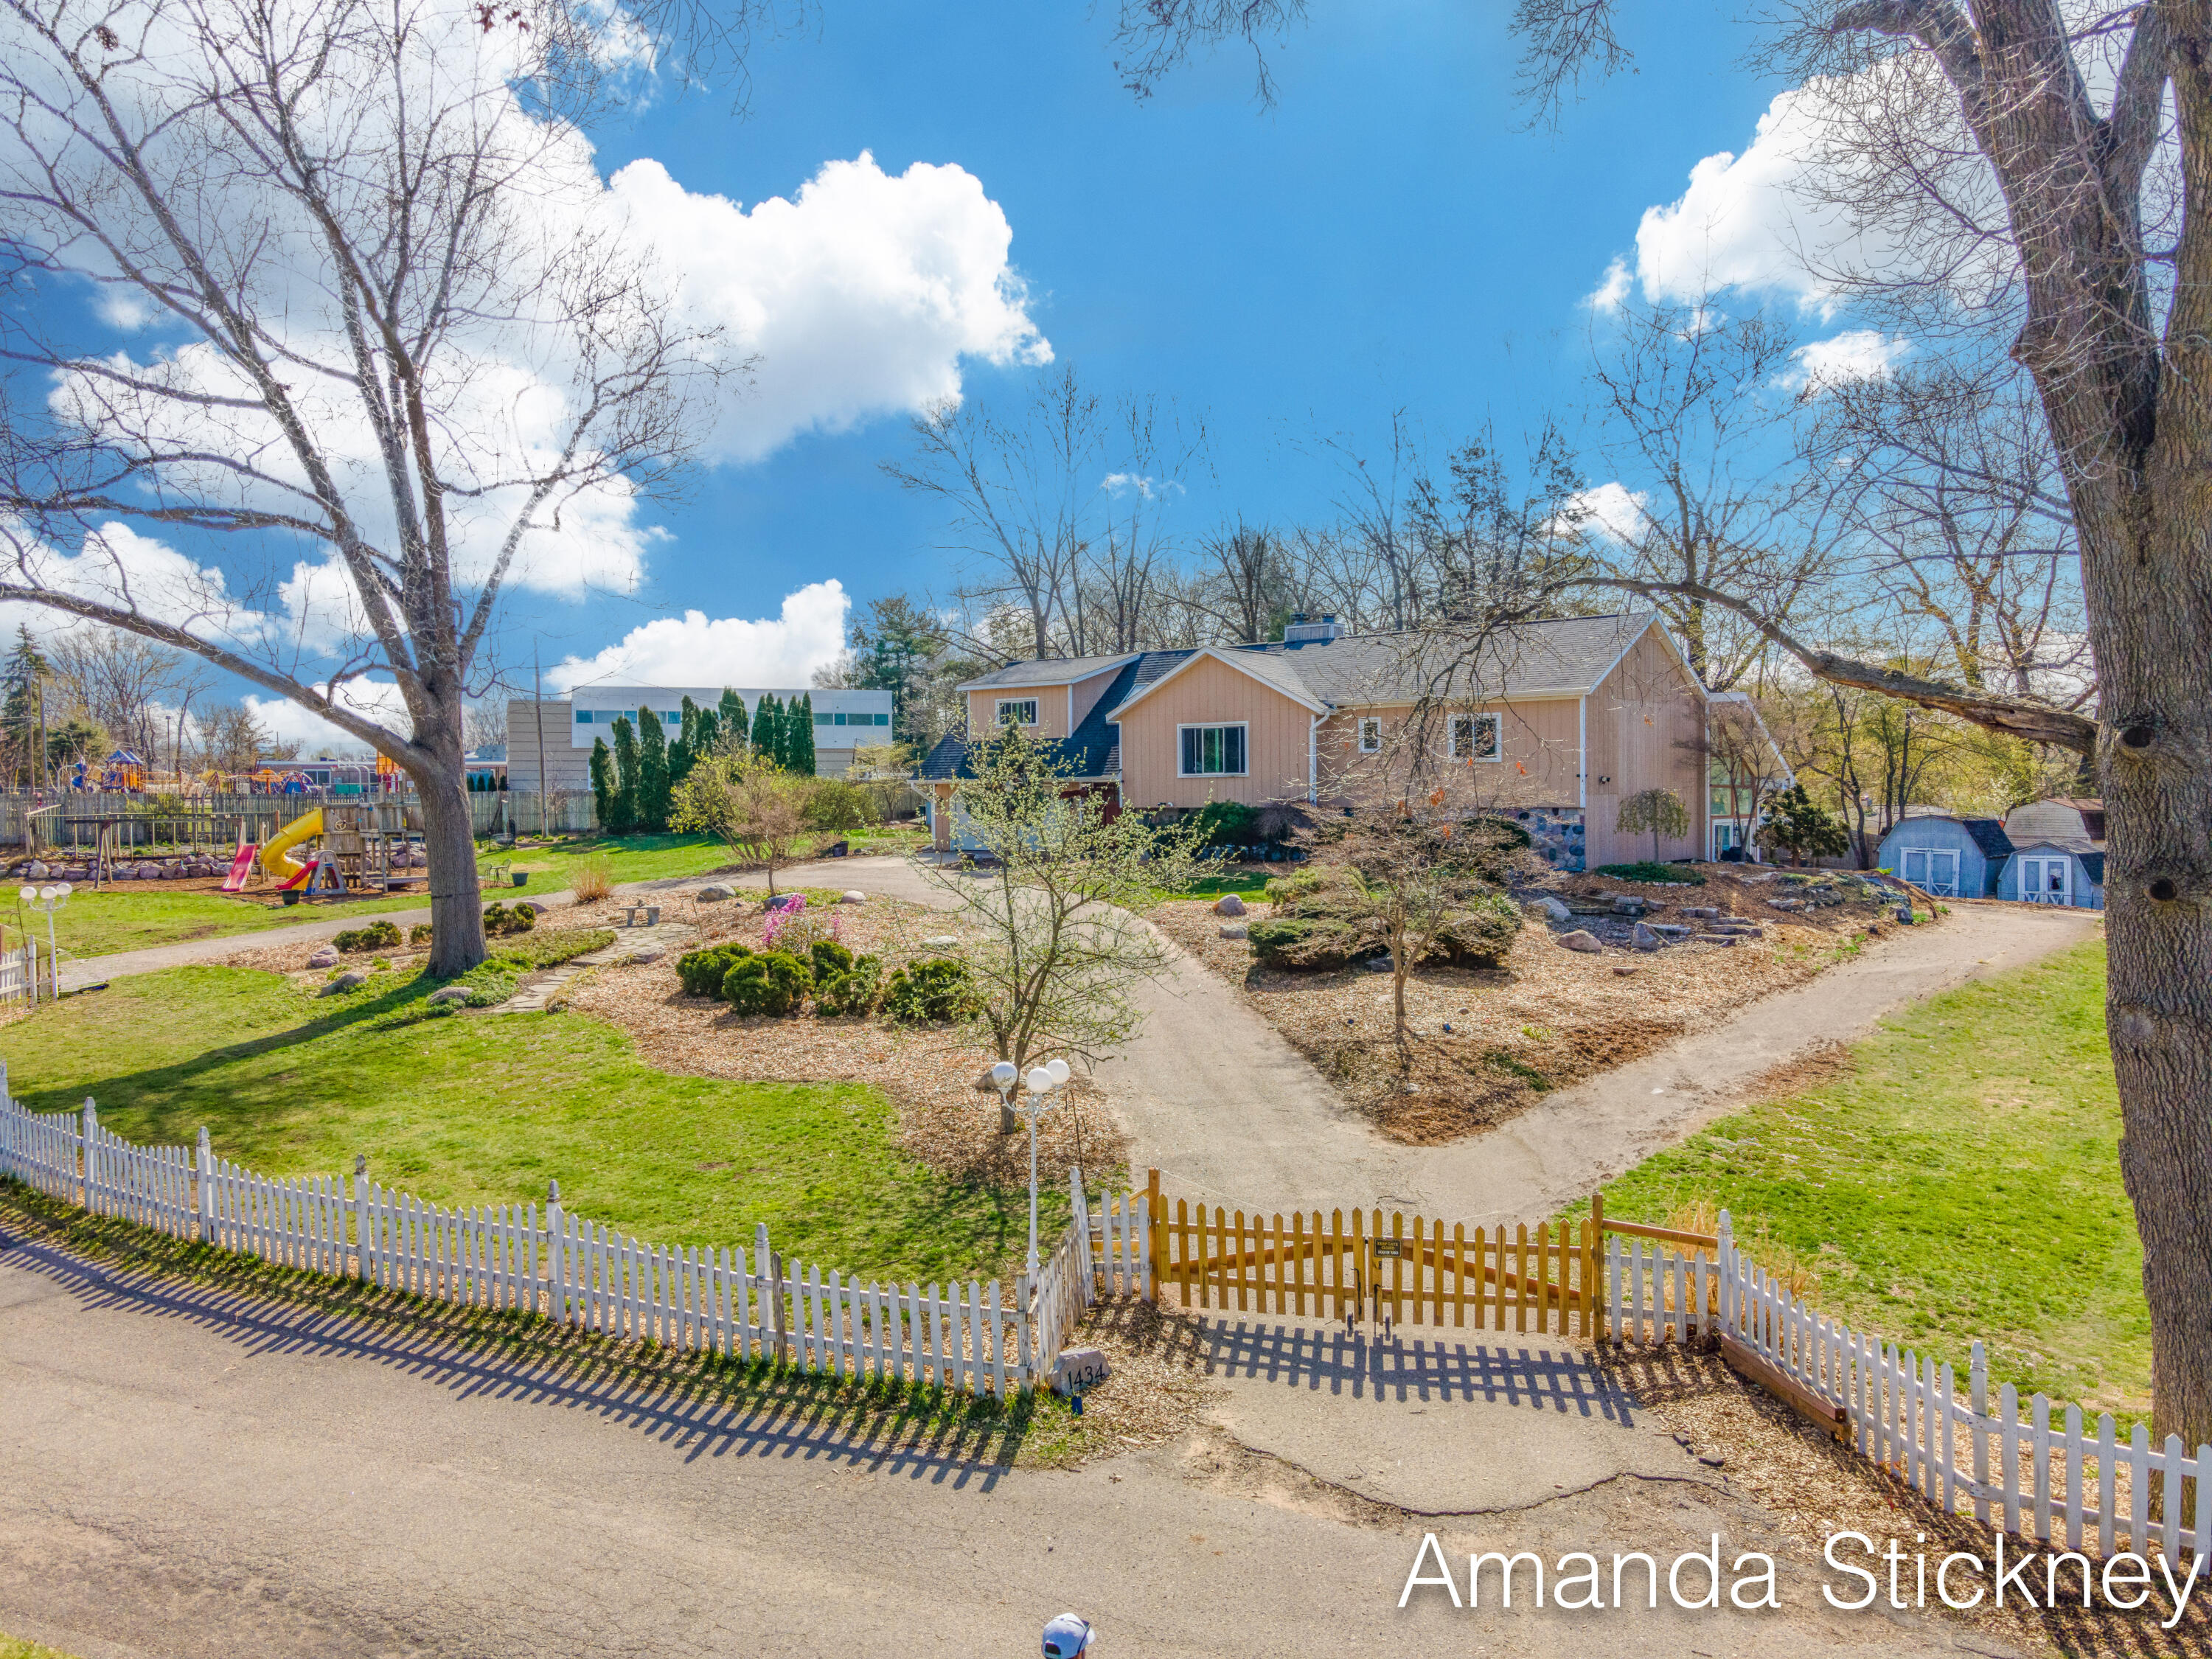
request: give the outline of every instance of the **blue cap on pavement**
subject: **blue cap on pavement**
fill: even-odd
[[[1093,1632],[1089,1623],[1073,1613],[1065,1613],[1052,1619],[1044,1628],[1041,1650],[1045,1659],[1076,1659],[1090,1650]]]

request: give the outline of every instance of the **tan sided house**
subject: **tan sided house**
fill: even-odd
[[[1652,856],[1651,836],[1615,831],[1620,801],[1647,788],[1672,788],[1691,814],[1687,836],[1660,839],[1662,858],[1701,857],[1706,847],[1705,693],[1656,615],[1647,612],[1528,623],[1485,645],[1481,657],[1450,676],[1462,693],[1436,696],[1445,671],[1423,659],[1439,647],[1408,635],[1342,635],[1331,618],[1293,620],[1282,642],[1016,663],[964,684],[968,728],[940,741],[918,769],[939,850],[958,847],[957,790],[969,769],[969,738],[1010,721],[1055,743],[1067,786],[1106,791],[1115,810],[1191,810],[1212,802],[1329,802],[1357,793],[1364,758],[1404,753],[1413,740],[1462,769],[1486,809],[1518,821],[1553,863],[1571,869]]]

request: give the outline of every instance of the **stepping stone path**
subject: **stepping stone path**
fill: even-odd
[[[559,989],[590,968],[633,959],[656,960],[696,935],[696,930],[690,924],[665,922],[652,927],[626,930],[616,943],[558,965],[526,975],[508,1000],[486,1012],[495,1015],[544,1011]]]

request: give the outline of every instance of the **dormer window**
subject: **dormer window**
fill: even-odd
[[[1034,726],[1038,721],[1038,701],[1034,698],[1021,699],[1000,699],[996,703],[997,719],[1000,724]]]

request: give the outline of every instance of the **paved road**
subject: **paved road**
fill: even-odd
[[[1595,1423],[1585,1435],[1638,1441],[1636,1456],[1668,1457],[1654,1432],[1616,1422],[1620,1407],[1576,1388],[1549,1399],[1475,1364],[1470,1382],[1398,1378],[1347,1402],[1346,1371],[1264,1357],[1241,1334],[1223,1360],[1240,1375],[1230,1402],[1281,1455],[1255,1456],[1217,1431],[1066,1473],[1017,1472],[951,1457],[856,1450],[803,1421],[771,1421],[600,1384],[572,1371],[527,1371],[396,1334],[174,1285],[114,1281],[0,1236],[0,1628],[94,1659],[468,1656],[468,1659],[1031,1654],[1044,1620],[1073,1607],[1103,1627],[1102,1656],[1282,1656],[1572,1650],[1592,1659],[1696,1652],[1717,1659],[1850,1659],[1951,1646],[1948,1628],[1825,1611],[1813,1563],[1784,1561],[1781,1612],[1613,1612],[1453,1611],[1436,1590],[1403,1613],[1395,1605],[1427,1528],[1462,1565],[1473,1548],[1685,1551],[1783,1548],[1766,1516],[1715,1486],[1686,1458],[1569,1491],[1561,1474],[1498,1512],[1431,1520],[1353,1499],[1300,1470],[1296,1457],[1353,1412],[1363,1460],[1422,1459],[1427,1490],[1457,1507],[1479,1491],[1500,1411]],[[1492,1399],[1490,1419],[1443,1417],[1455,1395]]]

